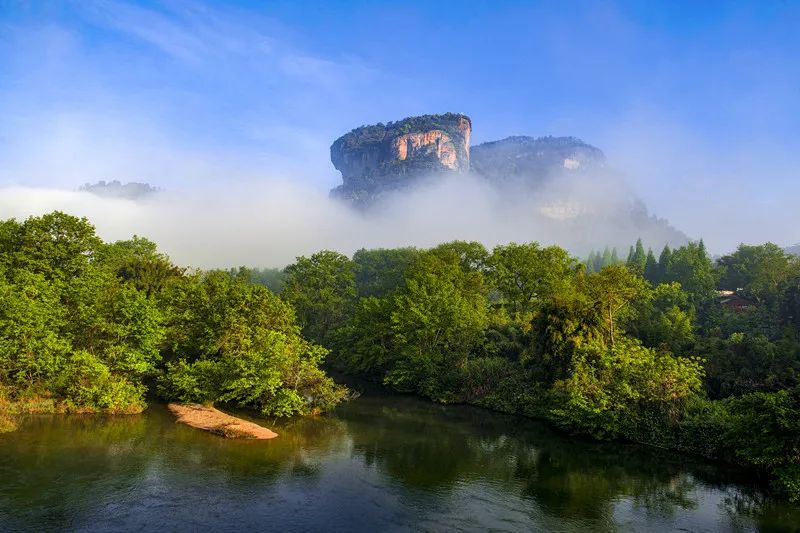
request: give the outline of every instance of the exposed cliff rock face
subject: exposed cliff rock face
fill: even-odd
[[[474,172],[497,184],[510,184],[514,183],[534,186],[542,184],[550,177],[567,173],[583,173],[602,168],[605,164],[605,157],[602,151],[573,137],[544,137],[536,138],[524,136],[514,136],[502,140],[484,143],[472,148],[471,159],[471,167]]]
[[[364,206],[388,192],[408,186],[425,177],[436,174],[468,171],[470,166],[470,147],[471,121],[467,116],[453,113],[406,118],[400,121],[357,128],[336,140],[331,147],[331,159],[334,165],[342,174],[343,184],[332,191],[333,196],[347,200],[356,205]]]

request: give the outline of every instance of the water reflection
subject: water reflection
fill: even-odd
[[[543,530],[657,530],[683,528],[691,530],[772,531],[798,530],[800,509],[772,501],[737,472],[660,451],[631,446],[600,444],[566,438],[534,422],[462,406],[440,406],[401,396],[364,395],[326,418],[290,420],[274,426],[281,437],[268,442],[230,441],[174,423],[170,415],[158,405],[139,417],[30,417],[18,433],[0,436],[0,530],[123,530],[141,528],[238,530],[244,528],[295,530],[460,529]]]

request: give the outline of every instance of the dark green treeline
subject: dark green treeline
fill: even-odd
[[[800,497],[800,340],[800,262],[772,244],[739,247],[736,252],[712,263],[701,240],[673,250],[666,247],[657,260],[639,241],[624,264],[609,250],[599,256],[605,265],[595,272],[558,247],[543,247],[535,243],[500,245],[490,252],[475,242],[452,242],[429,249],[360,250],[351,258],[327,251],[300,258],[286,270],[282,296],[294,305],[305,335],[332,350],[330,361],[337,367],[440,402],[463,402],[546,419],[570,432],[605,439],[625,439],[693,453],[746,465],[771,477],[777,487],[795,500]]]
[[[624,264],[609,250],[607,264],[595,272],[559,247],[511,243],[489,251],[476,242],[450,242],[431,249],[360,250],[351,258],[327,250],[298,260],[284,270],[191,271],[176,266],[144,238],[104,244],[87,221],[57,212],[25,221],[0,221],[0,429],[12,429],[15,413],[27,411],[141,412],[149,389],[163,399],[246,406],[272,416],[314,413],[332,408],[349,395],[320,369],[325,357],[334,366],[440,402],[463,402],[547,420],[569,432],[601,438],[631,440],[742,464],[766,475],[791,498],[800,499],[800,262],[774,245],[744,246],[714,263],[700,241],[655,256],[637,242]]]

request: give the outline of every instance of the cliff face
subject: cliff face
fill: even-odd
[[[463,172],[470,169],[470,147],[471,121],[467,116],[453,113],[406,118],[400,121],[357,128],[336,140],[331,147],[331,159],[336,169],[342,173],[343,184],[332,191],[334,196],[347,200],[356,205],[364,206],[388,192],[408,186],[427,176],[440,173]]]
[[[364,207],[389,192],[416,184],[419,179],[437,174],[470,171],[501,187],[514,185],[539,186],[552,176],[593,171],[605,166],[605,157],[602,151],[573,137],[534,137],[517,136],[478,145],[470,149],[471,121],[466,115],[447,113],[440,115],[428,115],[407,118],[399,121],[357,128],[336,140],[331,147],[331,159],[336,169],[341,172],[343,184],[331,191],[333,196],[349,201],[353,205]]]
[[[551,176],[567,173],[582,173],[602,168],[605,164],[605,157],[602,151],[573,137],[545,137],[537,138],[522,136],[517,136],[478,145],[472,148],[471,167],[474,172],[497,184],[510,184],[515,183],[532,186],[540,185]]]

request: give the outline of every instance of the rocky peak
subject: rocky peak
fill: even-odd
[[[343,184],[332,191],[333,195],[350,201],[354,204],[364,206],[387,192],[408,186],[427,176],[440,173],[464,172],[470,169],[470,147],[471,121],[468,116],[452,113],[411,117],[399,121],[357,128],[336,140],[331,147],[331,159],[336,169],[342,173]]]
[[[605,165],[605,157],[602,151],[574,137],[541,137],[513,136],[502,140],[483,143],[472,148],[471,167],[474,172],[495,183],[506,183],[517,182],[528,185],[539,185],[549,177],[557,174],[585,172],[596,169]]]

